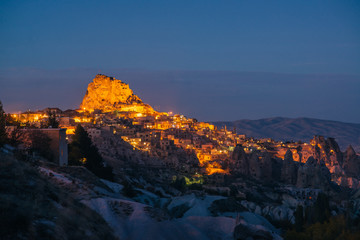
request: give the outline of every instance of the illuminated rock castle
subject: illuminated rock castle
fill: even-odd
[[[88,86],[87,91],[80,106],[80,110],[83,111],[93,112],[95,110],[100,110],[103,112],[111,112],[115,111],[134,112],[148,114],[152,114],[155,112],[151,106],[147,104],[143,103],[141,99],[133,93],[128,84],[125,83],[120,80],[110,77],[104,75],[98,74]]]

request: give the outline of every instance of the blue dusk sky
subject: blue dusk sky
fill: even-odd
[[[1,0],[0,5],[0,98],[7,112],[33,110],[57,106],[64,110],[78,107],[89,83],[97,73],[113,76],[129,84],[137,95],[160,111],[172,111],[204,121],[255,119],[278,116],[287,117],[307,117],[360,123],[360,1],[287,1],[210,1],[183,0],[175,1],[47,1],[29,1]]]

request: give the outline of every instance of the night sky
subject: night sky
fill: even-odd
[[[170,1],[14,1],[2,0],[0,4],[0,98],[6,111],[13,112],[57,106],[64,110],[78,107],[85,93],[87,85],[97,73],[113,76],[129,84],[137,95],[157,110],[177,112],[204,121],[254,119],[278,116],[287,117],[307,117],[360,123],[360,1]]]

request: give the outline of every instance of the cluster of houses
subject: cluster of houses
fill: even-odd
[[[237,134],[235,129],[229,130],[226,128],[220,129],[209,123],[202,122],[177,114],[155,113],[151,115],[144,115],[143,113],[129,112],[121,113],[123,112],[102,113],[101,111],[95,111],[90,114],[84,111],[67,110],[63,111],[57,108],[48,108],[40,111],[12,114],[12,117],[18,121],[24,126],[35,128],[47,135],[52,139],[51,148],[57,157],[56,160],[61,165],[67,165],[67,150],[66,143],[71,141],[71,138],[75,131],[77,124],[81,124],[86,130],[94,143],[98,145],[104,153],[111,153],[113,145],[107,140],[112,137],[116,136],[133,147],[133,150],[138,150],[145,153],[149,156],[154,156],[165,159],[176,149],[181,149],[189,154],[194,154],[197,158],[201,166],[205,167],[208,174],[228,172],[222,166],[222,162],[230,158],[235,146],[239,144],[243,145],[245,153],[250,153],[253,151],[267,151],[275,157],[284,158],[285,153],[289,149],[293,152],[295,161],[302,161],[306,156],[297,155],[299,146],[303,148],[310,147],[306,144],[277,142],[271,139],[258,139],[248,138],[244,135]],[[59,122],[59,128],[53,129],[45,128],[41,128],[42,122],[47,120],[50,112],[55,115]]]

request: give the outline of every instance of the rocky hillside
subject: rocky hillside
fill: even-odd
[[[360,124],[348,123],[307,118],[285,118],[277,117],[275,118],[269,118],[257,120],[240,120],[232,122],[215,122],[214,124],[219,127],[223,127],[226,125],[228,129],[236,127],[238,134],[245,134],[250,137],[261,138],[272,138],[276,140],[291,141],[291,140],[296,141],[300,140],[307,143],[314,135],[318,135],[335,138],[343,152],[349,145],[352,145],[356,152],[360,153]]]
[[[142,102],[142,100],[136,95],[133,92],[129,87],[129,85],[117,79],[103,75],[97,74],[93,80],[88,86],[87,91],[80,106],[80,109],[92,112],[97,109],[104,112],[121,111],[131,111],[143,113],[151,113],[155,111],[152,108],[152,107]]]
[[[271,159],[269,154],[255,151],[247,154],[239,144],[235,149],[229,162],[232,170],[230,175],[213,174],[205,177],[184,174],[163,167],[138,164],[133,157],[126,160],[118,156],[122,164],[114,165],[116,183],[100,179],[82,166],[57,166],[41,158],[21,154],[16,149],[11,152],[8,148],[0,148],[0,235],[4,239],[202,239],[282,239],[286,230],[296,225],[296,213],[299,206],[303,206],[305,213],[315,213],[306,215],[306,223],[312,224],[329,215],[351,216],[352,222],[358,223],[360,208],[359,191],[347,189],[331,182],[329,170],[325,165],[344,158],[344,170],[354,170],[358,161],[351,148],[345,152],[345,158],[340,157],[339,148],[331,139],[315,138],[313,144],[317,151],[319,162],[311,156],[306,163],[294,162],[290,149],[286,154],[285,159]],[[353,226],[349,225],[340,229],[340,233]],[[359,239],[340,237],[336,239]],[[326,196],[326,201],[319,201]],[[284,239],[294,239],[292,236]]]
[[[123,176],[127,179],[126,185],[100,179],[82,167],[59,167],[42,160],[27,162],[17,159],[11,154],[3,154],[0,147],[0,224],[0,239],[171,239],[233,239],[234,227],[239,226],[246,231],[246,236],[252,237],[266,236],[260,239],[282,239],[279,235],[280,231],[262,216],[251,212],[248,201],[243,201],[243,206],[239,203],[226,197],[218,195],[208,195],[204,192],[193,191],[182,194],[174,188],[162,184],[156,185],[154,179],[149,183],[143,178],[147,175],[135,168],[138,177]],[[283,218],[292,215],[292,209],[285,208],[290,213]],[[278,209],[268,209],[269,214]]]
[[[114,236],[113,231],[102,217],[93,210],[80,202],[77,194],[73,194],[63,187],[65,183],[70,184],[74,184],[63,176],[45,168],[17,160],[14,156],[1,153],[0,149],[0,239],[110,239],[118,239]],[[54,183],[51,179],[57,178],[63,180],[58,184]]]

